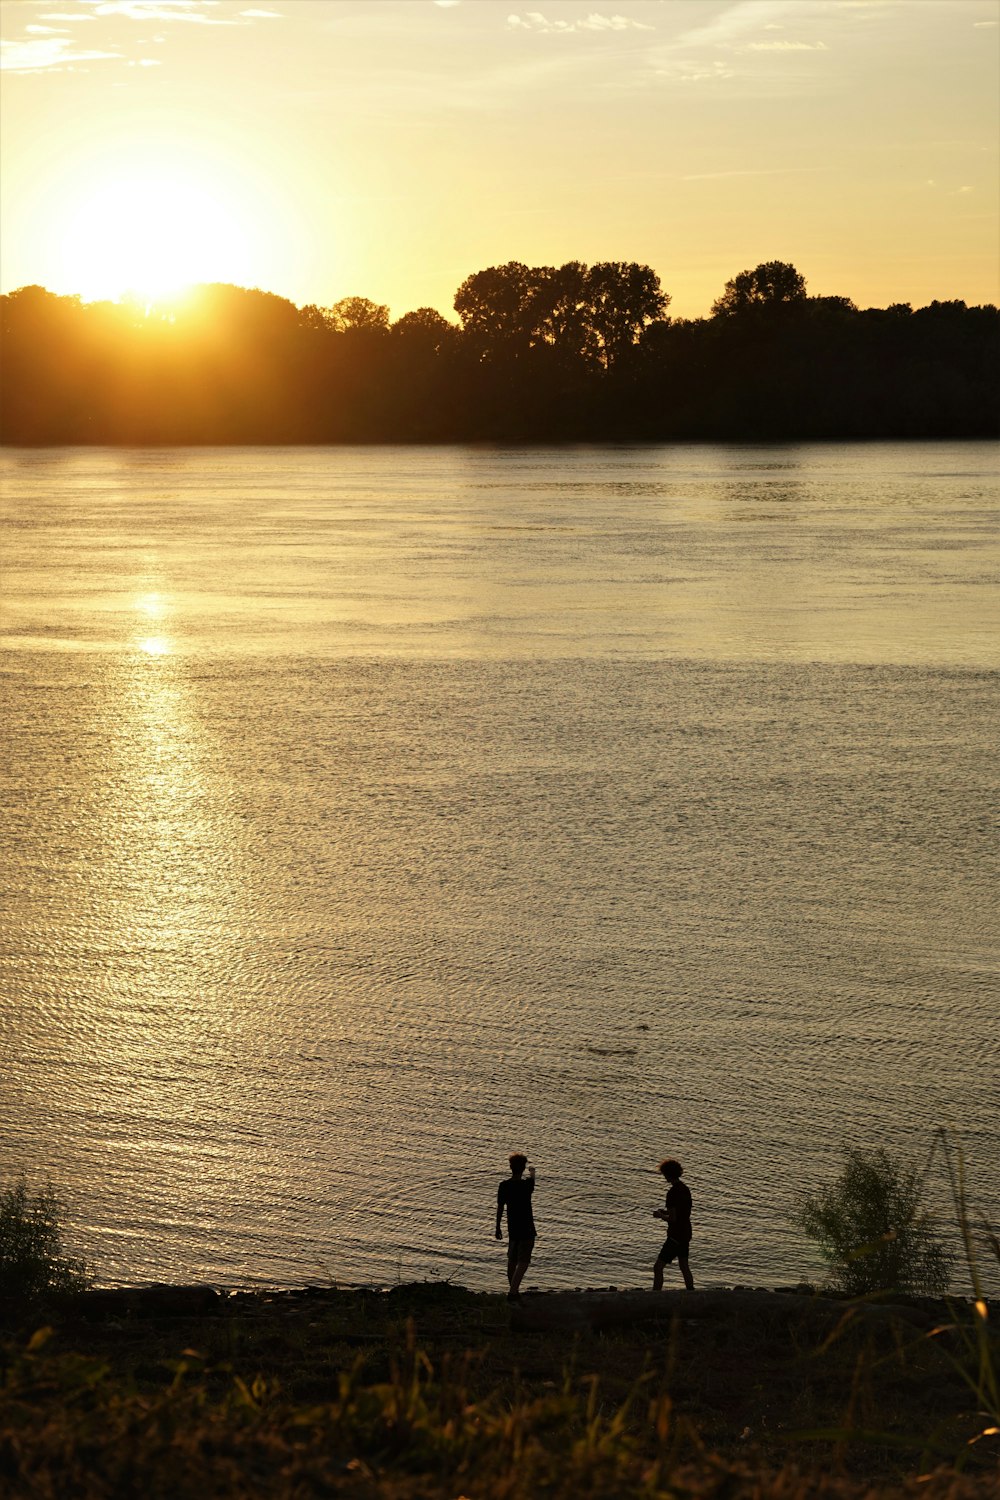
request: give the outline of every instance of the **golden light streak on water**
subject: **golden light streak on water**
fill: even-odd
[[[158,593],[152,592],[139,597],[136,601],[136,608],[151,619],[160,619],[166,614],[166,605]]]

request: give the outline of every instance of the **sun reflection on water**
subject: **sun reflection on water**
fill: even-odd
[[[136,601],[137,609],[151,619],[160,619],[166,612],[166,605],[159,593],[155,592],[150,592],[139,597]]]
[[[138,642],[139,650],[150,656],[157,657],[169,655],[171,651],[171,642],[166,638],[161,636],[144,638]]]

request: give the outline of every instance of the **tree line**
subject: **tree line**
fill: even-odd
[[[954,301],[860,309],[847,297],[809,296],[803,276],[789,263],[772,260],[729,280],[706,319],[671,318],[669,297],[651,268],[628,261],[532,268],[517,261],[479,271],[465,279],[453,299],[458,323],[424,307],[391,321],[387,308],[364,297],[346,297],[330,307],[302,306],[271,293],[223,284],[202,285],[170,305],[146,305],[134,299],[89,303],[29,285],[0,298],[0,441],[10,444],[334,443],[339,442],[774,440],[1000,436],[996,383],[1000,309]]]

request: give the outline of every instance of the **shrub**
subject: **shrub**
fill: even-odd
[[[830,1267],[833,1283],[851,1296],[883,1291],[908,1291],[937,1295],[947,1290],[953,1256],[935,1236],[930,1216],[921,1206],[923,1181],[914,1169],[882,1149],[845,1148],[845,1165],[834,1183],[800,1200],[795,1220],[817,1244]]]
[[[60,1221],[63,1206],[51,1184],[35,1194],[30,1194],[23,1175],[11,1188],[0,1191],[0,1294],[19,1299],[36,1297],[48,1292],[69,1293],[83,1290],[92,1283],[92,1273],[85,1261],[64,1254]]]

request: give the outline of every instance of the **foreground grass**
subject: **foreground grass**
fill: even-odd
[[[806,1318],[779,1294],[745,1295],[713,1318],[686,1318],[681,1295],[672,1321],[597,1333],[517,1332],[501,1298],[430,1284],[385,1292],[341,1291],[229,1298],[196,1317],[166,1308],[158,1318],[107,1307],[95,1293],[49,1311],[49,1332],[12,1308],[0,1354],[0,1489],[13,1497],[197,1497],[357,1495],[381,1500],[603,1496],[852,1497],[907,1493],[956,1500],[986,1493],[998,1480],[996,1436],[985,1436],[975,1385],[962,1363],[963,1332],[935,1332],[951,1318],[944,1309],[912,1304],[876,1316],[845,1302]]]

